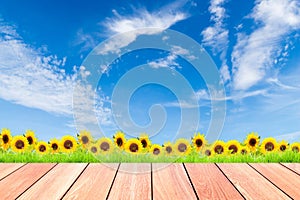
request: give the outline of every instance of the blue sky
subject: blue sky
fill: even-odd
[[[170,29],[181,33],[192,39],[204,48],[211,58],[218,70],[219,77],[224,86],[226,96],[215,101],[226,103],[226,115],[219,139],[237,139],[242,141],[249,132],[254,131],[265,137],[271,136],[292,141],[300,139],[300,4],[298,0],[281,0],[233,1],[227,0],[195,1],[165,1],[161,2],[137,1],[110,1],[106,3],[92,0],[82,1],[55,1],[43,2],[32,0],[26,1],[6,0],[0,2],[0,127],[8,127],[14,135],[23,133],[28,129],[34,130],[39,139],[47,140],[67,134],[75,135],[80,128],[73,118],[77,116],[73,109],[74,88],[77,84],[88,101],[93,103],[94,107],[82,105],[82,116],[77,115],[78,119],[100,127],[102,132],[109,137],[119,128],[115,119],[125,117],[114,113],[112,95],[118,81],[137,66],[146,64],[151,71],[162,70],[171,74],[180,73],[190,84],[197,102],[196,110],[194,105],[179,103],[175,91],[158,84],[141,85],[132,95],[128,104],[129,113],[138,130],[151,130],[146,127],[153,122],[160,124],[164,119],[159,117],[166,117],[164,126],[157,132],[149,133],[154,141],[160,143],[166,140],[172,140],[177,133],[182,115],[181,109],[198,111],[200,119],[196,129],[188,122],[193,120],[191,115],[184,123],[185,128],[177,136],[189,138],[196,130],[206,134],[211,122],[212,110],[211,93],[202,75],[197,73],[191,64],[179,55],[190,56],[191,60],[196,55],[187,55],[188,50],[178,45],[170,51],[149,49],[130,52],[121,56],[109,66],[97,66],[103,75],[97,84],[99,98],[94,99],[94,91],[78,82],[78,77],[89,77],[91,73],[84,64],[95,47],[116,34],[123,35],[124,40],[120,40],[118,44],[120,48],[132,44],[142,37],[157,35],[160,31],[139,31],[132,35],[125,35],[126,32],[144,28],[157,28],[162,31]],[[91,116],[83,113],[88,113],[96,107],[96,120]],[[174,82],[174,89],[183,87],[180,82]],[[150,117],[152,110],[158,121]],[[128,133],[130,137],[138,133]],[[161,76],[161,81],[168,78]]]

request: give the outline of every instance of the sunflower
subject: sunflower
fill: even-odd
[[[165,154],[170,155],[174,153],[174,149],[172,143],[170,142],[166,142],[166,144],[165,142],[163,146],[162,144],[162,146],[164,150]]]
[[[272,152],[277,151],[278,147],[278,145],[275,139],[271,137],[267,138],[265,138],[262,142],[261,146],[259,147],[261,148],[260,151],[264,154],[266,154],[268,152]]]
[[[125,150],[128,152],[135,154],[137,154],[141,152],[143,147],[141,141],[137,139],[133,138],[131,139],[129,139],[125,144]]]
[[[33,146],[34,147],[37,141],[37,137],[36,139],[34,131],[30,130],[27,130],[24,135],[28,141],[28,144]]]
[[[288,142],[287,142],[283,140],[282,141],[278,143],[278,145],[279,151],[283,152],[287,150],[289,146]]]
[[[75,151],[78,145],[75,138],[73,136],[67,135],[65,136],[63,136],[60,142],[60,147],[59,147],[61,151],[66,153],[70,153]]]
[[[52,153],[58,153],[60,149],[60,144],[59,140],[55,139],[51,139],[49,143],[49,147],[50,147]]]
[[[227,150],[228,150],[230,154],[235,154],[240,152],[241,147],[240,143],[236,140],[232,140],[228,141],[226,145],[227,145]]]
[[[113,137],[115,145],[122,149],[124,148],[126,141],[125,134],[123,132],[119,131],[118,131]]]
[[[248,148],[253,152],[254,150],[255,152],[259,144],[260,138],[257,133],[251,132],[253,133],[248,134],[248,135],[245,141],[244,142],[245,145],[249,147]]]
[[[187,155],[189,154],[191,150],[191,146],[188,140],[184,139],[178,139],[175,143],[174,145],[176,153],[180,155]]]
[[[215,141],[212,147],[212,151],[217,154],[222,154],[226,152],[227,150],[226,151],[226,146],[225,142],[221,141],[222,140],[218,140],[216,141]]]
[[[49,145],[45,142],[43,141],[38,142],[35,146],[35,149],[37,153],[41,154],[45,154],[48,153],[49,149]]]
[[[198,153],[206,144],[206,142],[204,134],[202,134],[198,133],[196,136],[196,133],[192,139],[192,144],[193,146],[196,150]]]
[[[21,153],[26,151],[29,145],[28,142],[27,138],[21,135],[17,135],[19,136],[14,136],[11,142],[11,147],[14,152]]]
[[[241,146],[240,150],[240,154],[245,155],[249,153],[250,151],[249,147],[247,146]]]
[[[210,157],[215,153],[211,150],[212,149],[205,147],[207,148],[203,148],[202,151],[205,156]]]
[[[300,152],[300,143],[298,142],[294,142],[293,145],[292,143],[290,148],[293,152],[298,153]]]
[[[97,145],[95,144],[91,144],[89,147],[90,153],[91,151],[94,155],[95,154],[99,153],[99,150]]]
[[[149,150],[151,145],[151,142],[148,135],[146,134],[142,134],[137,138],[139,139],[141,143],[143,148],[147,150]]]
[[[79,134],[77,134],[79,144],[81,144],[83,148],[87,148],[89,144],[93,141],[93,139],[90,133],[91,132],[89,132],[85,130],[81,131],[80,130]]]
[[[154,145],[151,145],[150,151],[152,154],[152,155],[156,156],[161,155],[162,151],[162,147],[161,146],[157,144],[152,144]]]
[[[108,138],[103,137],[105,138],[100,138],[96,143],[97,148],[98,148],[101,153],[111,153],[113,149],[113,142]]]
[[[12,137],[9,129],[4,129],[6,128],[2,129],[0,136],[0,146],[5,150],[7,150],[10,146],[12,139]]]

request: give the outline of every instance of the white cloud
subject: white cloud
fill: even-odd
[[[203,89],[199,90],[195,93],[198,100],[220,101],[239,101],[246,98],[257,96],[261,95],[264,96],[268,95],[268,91],[264,89],[245,92],[238,92],[231,95],[229,96],[228,94],[227,96],[222,93],[222,91],[218,91],[214,89],[211,89],[212,94],[209,94],[209,92]],[[212,98],[212,96],[214,97],[216,98]]]
[[[168,56],[164,57],[166,58],[161,58],[154,61],[149,62],[150,67],[157,69],[158,68],[169,68],[173,70],[174,70],[177,68],[182,68],[176,61],[176,60],[178,57],[178,55],[186,57],[191,60],[195,60],[195,56],[190,54],[190,51],[186,49],[179,46],[172,46],[171,51]]]
[[[174,45],[173,47],[172,45],[171,51],[172,53],[177,55],[186,56],[188,59],[193,60],[197,58],[193,55],[191,55],[189,50],[179,46]]]
[[[94,48],[99,42],[97,40],[98,37],[94,36],[96,35],[89,34],[84,32],[83,29],[81,29],[77,32],[76,37],[76,38],[74,42],[74,45],[80,45],[81,47],[81,51],[85,51]]]
[[[228,44],[229,43],[228,38],[229,31],[225,28],[224,20],[226,17],[226,11],[223,5],[226,1],[227,0],[211,0],[209,8],[209,10],[211,14],[211,19],[210,19],[213,23],[213,25],[208,27],[204,30],[202,31],[201,35],[203,36],[203,40],[202,41],[205,46],[207,46],[211,47],[214,54],[221,53],[220,58],[222,62],[222,66],[220,68],[221,77],[222,79],[225,83],[229,81],[231,77],[230,78],[230,73],[227,64],[226,56],[227,52]]]
[[[294,86],[287,85],[283,83],[276,77],[277,78],[269,78],[266,80],[267,82],[277,86],[283,89],[292,90],[300,89]]]
[[[299,141],[298,140],[300,136],[300,131],[295,131],[297,132],[288,133],[280,135],[275,136],[274,138],[279,141],[284,140],[291,142],[295,141]]]
[[[164,7],[160,10],[154,12],[150,12],[145,9],[138,9],[134,10],[134,14],[130,16],[122,16],[115,10],[113,9],[114,17],[108,19],[102,23],[104,27],[108,30],[109,35],[130,32],[122,36],[124,37],[111,38],[110,42],[106,44],[105,48],[102,49],[98,52],[101,54],[106,54],[109,52],[119,53],[119,49],[126,46],[135,40],[139,35],[147,34],[149,35],[156,34],[168,28],[179,21],[186,19],[188,16],[185,12],[179,11],[181,7],[185,4],[185,1],[178,1]],[[148,29],[152,27],[154,29]]]
[[[107,99],[98,97],[97,101],[97,109],[94,108],[94,91],[89,87],[79,82],[75,85],[77,75],[84,79],[91,75],[90,73],[83,65],[78,68],[74,67],[74,75],[67,74],[61,67],[65,65],[66,58],[58,59],[57,56],[44,56],[44,52],[38,50],[26,44],[16,32],[14,26],[4,25],[0,23],[0,71],[0,98],[18,104],[28,107],[42,110],[51,113],[69,116],[76,115],[77,124],[77,129],[84,129],[88,127],[95,127],[92,131],[97,130],[98,122],[94,113],[98,116],[99,122],[103,125],[111,125],[111,109],[104,107],[104,103]],[[73,102],[75,98],[80,105],[75,105],[76,108],[74,113],[73,106]],[[74,86],[78,92],[73,93]],[[89,114],[92,112],[94,115]]]
[[[180,102],[180,103],[176,101],[177,102],[173,101],[175,102],[170,102],[163,104],[164,106],[169,107],[174,107],[184,109],[193,108],[197,108],[201,106],[198,104],[194,104],[187,102]]]
[[[2,21],[0,24],[0,50],[0,67],[1,71],[0,76],[0,98],[22,105],[43,110],[48,112],[62,114],[71,114],[72,104],[72,87],[75,76],[67,75],[64,70],[59,67],[66,63],[66,57],[60,60],[55,56],[44,56],[42,52],[27,45],[17,33],[14,27],[6,24]]]
[[[234,89],[239,90],[245,90],[251,87],[264,78],[268,70],[273,66],[275,58],[277,57],[282,48],[282,43],[285,39],[285,36],[295,30],[300,29],[300,10],[299,1],[293,0],[262,0],[257,2],[250,16],[256,23],[259,27],[249,35],[239,33],[237,43],[234,48],[232,55],[233,71],[234,78],[233,83]]]
[[[154,61],[152,61],[148,63],[150,67],[155,68],[153,69],[164,68],[169,68],[175,70],[175,68],[180,68],[180,65],[175,61],[177,57],[176,55],[171,53],[167,57],[158,59]]]

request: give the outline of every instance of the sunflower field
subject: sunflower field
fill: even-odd
[[[261,139],[257,133],[249,133],[243,142],[235,140],[224,141],[218,140],[210,144],[205,138],[204,134],[197,133],[190,139],[179,138],[174,142],[169,141],[162,144],[153,144],[147,134],[142,134],[136,138],[126,138],[124,133],[120,131],[116,132],[112,138],[105,137],[97,139],[93,138],[88,131],[80,131],[76,137],[70,135],[66,135],[59,139],[54,138],[49,141],[40,141],[32,130],[28,130],[22,135],[12,135],[9,129],[5,128],[1,130],[0,139],[0,162],[300,162],[300,142],[295,142],[290,144],[286,141],[278,141],[272,137]]]

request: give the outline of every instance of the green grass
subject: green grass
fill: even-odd
[[[295,162],[300,163],[300,153],[290,152],[292,151],[287,151],[283,153],[270,153],[266,155],[259,154],[237,155],[216,155],[211,157],[207,157],[199,154],[195,152],[193,152],[187,156],[178,157],[174,156],[160,156],[156,157],[146,154],[133,155],[123,152],[115,152],[111,154],[107,155],[100,155],[96,157],[89,152],[84,150],[77,150],[76,152],[69,154],[60,153],[58,154],[52,154],[40,155],[34,152],[22,153],[15,153],[11,151],[0,151],[0,162],[5,163],[25,162],[34,163],[78,163],[86,162],[96,163],[100,162],[107,163],[116,163],[120,162],[133,163],[143,163],[147,162],[160,163],[171,163],[175,162],[180,163],[184,162],[185,163],[247,163],[245,162],[254,163],[258,162],[261,163]]]

